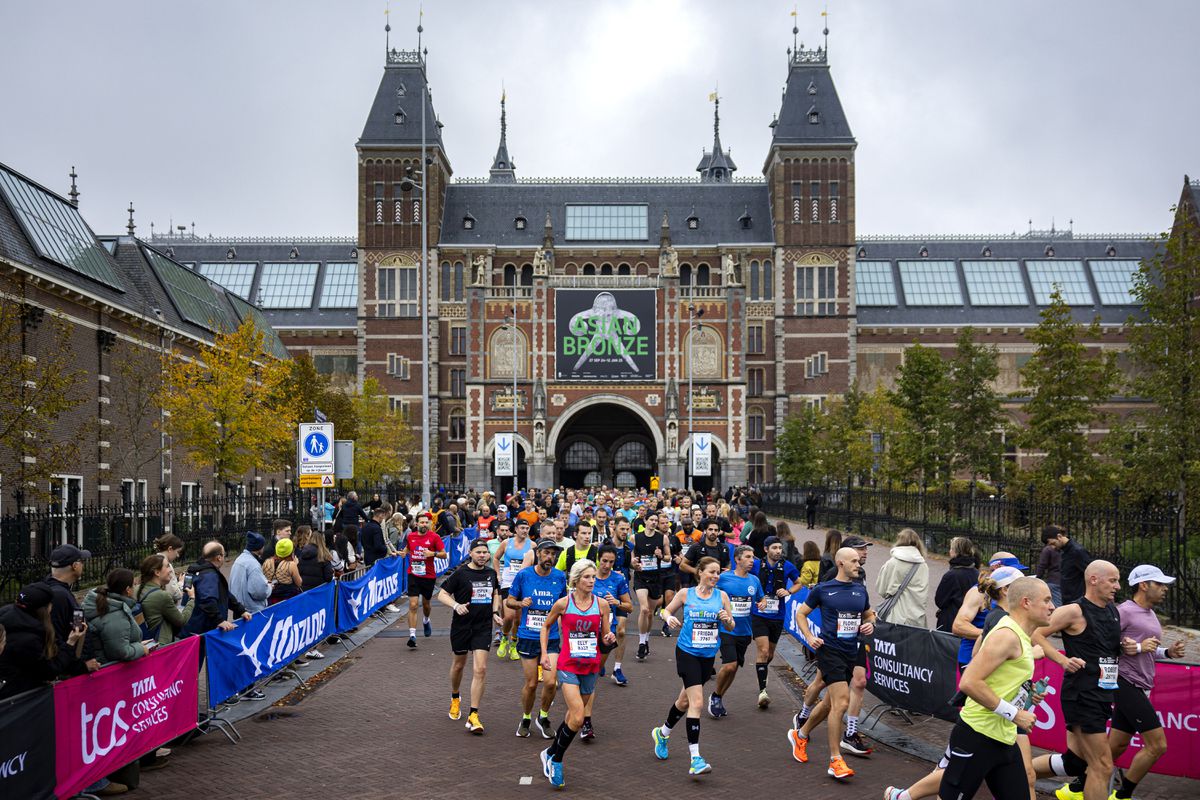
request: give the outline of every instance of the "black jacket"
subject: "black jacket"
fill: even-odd
[[[241,616],[246,610],[237,599],[230,594],[227,579],[210,561],[202,560],[188,566],[187,573],[194,576],[193,587],[195,591],[195,607],[192,615],[181,632],[181,636],[202,634],[217,628],[220,623],[226,621],[230,610],[237,616]]]
[[[1070,539],[1067,544],[1061,550],[1062,555],[1061,568],[1061,595],[1064,603],[1070,603],[1082,597],[1084,593],[1084,572],[1093,559],[1086,549]]]
[[[979,578],[978,566],[974,558],[969,556],[957,556],[950,559],[950,569],[943,575],[935,592],[935,604],[937,608],[936,621],[936,630],[951,632],[953,621],[968,590],[977,585]]]
[[[343,503],[337,513],[335,514],[332,526],[333,530],[339,530],[347,524],[358,524],[369,519],[361,504],[356,501],[347,499]]]
[[[51,606],[51,619],[60,653],[69,653],[64,669],[64,675],[70,676],[84,674],[88,672],[84,658],[75,656],[74,648],[68,647],[66,640],[74,623],[74,611],[82,610],[70,586],[49,575],[42,582],[49,586],[53,595]]]
[[[332,565],[330,561],[321,562],[317,560],[317,548],[310,544],[301,549],[298,559],[298,567],[302,580],[302,586],[305,591],[325,584],[332,580],[333,576]]]
[[[47,684],[66,672],[77,659],[74,648],[66,647],[65,640],[55,659],[47,660],[44,656],[44,630],[41,619],[12,604],[0,608],[0,624],[6,631],[6,644],[0,658],[0,698],[10,697]]]
[[[387,557],[387,550],[386,541],[381,526],[373,520],[363,523],[359,531],[359,540],[363,553],[364,564],[369,567],[377,560]]]

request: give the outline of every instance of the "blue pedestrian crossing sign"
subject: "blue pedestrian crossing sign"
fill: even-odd
[[[335,471],[334,426],[330,423],[301,423],[298,427],[298,475],[333,475]]]

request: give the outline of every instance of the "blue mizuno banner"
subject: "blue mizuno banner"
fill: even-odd
[[[443,537],[443,543],[447,553],[447,559],[435,559],[435,572],[440,575],[456,567],[465,560],[469,551],[470,542],[477,537],[477,528],[466,528],[453,536]]]
[[[209,705],[213,707],[237,693],[285,667],[326,638],[335,633],[335,600],[336,584],[331,582],[255,613],[249,621],[240,622],[235,629],[228,631],[215,630],[206,634]]]
[[[338,582],[336,631],[342,632],[359,625],[382,607],[400,595],[406,587],[406,559],[394,556],[376,562],[363,576],[355,580]]]
[[[804,647],[811,650],[799,631],[796,622],[796,611],[806,600],[810,588],[806,587],[799,590],[788,598],[785,604],[784,620],[785,630]],[[819,614],[813,614],[808,617],[809,627],[815,636],[820,636],[821,632],[819,618]]]

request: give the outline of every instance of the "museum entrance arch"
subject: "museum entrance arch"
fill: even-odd
[[[556,470],[556,484],[571,488],[583,488],[602,485],[632,488],[649,486],[651,475],[656,474],[659,455],[659,442],[644,415],[624,404],[600,400],[588,403],[582,408],[576,409],[558,422],[552,435]]]

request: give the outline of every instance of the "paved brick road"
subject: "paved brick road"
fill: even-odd
[[[354,662],[295,706],[263,710],[277,718],[239,722],[244,741],[234,746],[215,733],[175,752],[170,768],[146,774],[137,795],[165,798],[209,796],[246,798],[317,797],[537,797],[552,791],[541,773],[537,753],[546,744],[541,738],[519,739],[512,735],[519,719],[520,664],[491,658],[482,713],[487,734],[474,738],[447,718],[449,647],[445,635],[435,635],[410,652],[403,638],[376,638],[355,652]],[[702,751],[715,770],[698,782],[687,776],[686,739],[682,724],[676,728],[670,760],[661,763],[653,757],[649,728],[661,722],[680,685],[673,664],[674,639],[653,638],[651,657],[644,663],[626,662],[630,686],[621,689],[605,678],[598,691],[595,744],[574,743],[566,759],[566,791],[579,796],[606,798],[670,797],[692,790],[713,797],[791,797],[801,785],[807,798],[876,798],[886,783],[916,779],[929,768],[926,763],[890,750],[850,762],[859,773],[850,786],[839,785],[823,773],[828,754],[823,735],[815,739],[809,765],[793,762],[785,733],[796,704],[784,686],[786,674],[774,669],[770,683],[774,703],[766,713],[755,708],[757,687],[752,668],[740,674],[726,700],[731,716],[716,722],[705,715],[702,725]],[[447,624],[446,612],[435,610],[434,626]],[[563,716],[560,702],[550,712],[556,726]]]

